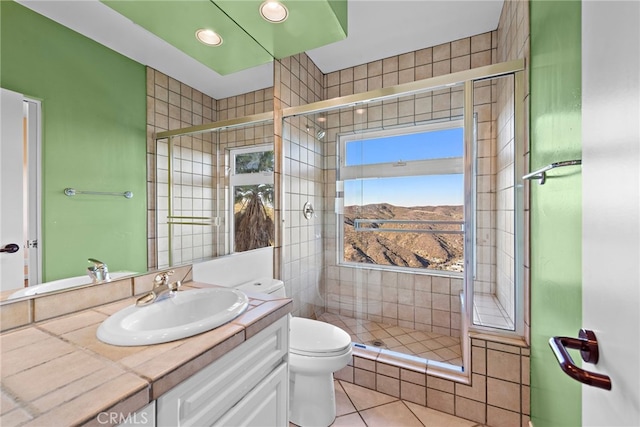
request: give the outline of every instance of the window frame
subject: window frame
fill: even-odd
[[[455,119],[421,124],[408,128],[391,128],[337,135],[336,149],[338,160],[335,209],[337,217],[336,223],[338,243],[336,253],[338,266],[409,272],[419,274],[438,275],[456,278],[463,278],[465,273],[445,270],[376,264],[368,264],[344,260],[344,186],[346,180],[388,178],[408,176],[420,176],[454,174],[463,174],[463,183],[468,172],[465,167],[465,152],[464,121],[461,117]],[[346,166],[346,147],[349,142],[445,130],[459,128],[463,129],[462,144],[462,156],[421,160],[415,160]],[[467,227],[463,227],[463,240],[465,239]],[[464,213],[466,197],[463,197],[462,204]],[[463,192],[467,191],[463,184]]]
[[[227,212],[230,219],[228,229],[230,253],[236,253],[235,248],[235,220],[234,203],[235,193],[234,188],[237,186],[245,186],[265,184],[275,186],[275,175],[273,170],[268,172],[236,173],[236,156],[242,154],[266,152],[270,151],[275,152],[273,144],[260,144],[251,146],[239,147],[232,147],[228,148],[229,169],[228,189],[228,205]]]

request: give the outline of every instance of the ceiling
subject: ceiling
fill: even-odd
[[[280,59],[346,38],[347,14],[347,0],[287,1],[288,19],[276,24],[264,20],[259,12],[262,0],[99,0],[104,4],[223,76],[263,64],[272,62],[273,58]],[[198,29],[208,29],[222,36],[223,42],[215,47],[206,45],[196,39],[195,34]]]
[[[317,8],[309,14],[314,18],[302,27],[306,37],[280,36],[290,39],[306,39],[307,45],[301,45],[278,39],[273,31],[267,35],[266,50],[252,52],[242,48],[234,61],[241,63],[217,71],[178,49],[179,43],[172,40],[172,44],[157,36],[144,26],[156,25],[154,21],[130,15],[126,17],[106,4],[116,5],[124,3],[151,4],[148,0],[136,2],[85,0],[17,0],[17,2],[138,62],[156,69],[217,99],[219,99],[273,86],[273,68],[269,56],[280,58],[304,50],[324,74],[396,55],[494,30],[497,27],[504,0],[348,0],[347,37],[338,35],[328,39],[312,30],[312,26],[331,21],[326,17],[320,17],[321,9]],[[214,0],[230,16],[245,29],[259,24],[247,22],[248,16],[235,9],[248,7],[251,2],[246,0]],[[296,10],[296,6],[304,4],[312,5],[327,4],[326,0],[283,0],[290,10],[290,18]],[[260,56],[253,64],[245,59]],[[202,0],[189,0],[189,4],[202,3]],[[202,13],[196,11],[191,14],[197,19]],[[283,24],[276,24],[276,32],[281,30]],[[259,37],[249,31],[244,32],[254,38]],[[239,19],[234,14],[241,13]]]

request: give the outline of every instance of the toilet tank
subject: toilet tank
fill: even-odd
[[[252,292],[268,294],[277,297],[285,298],[286,296],[285,289],[283,281],[277,279],[269,278],[259,278],[236,286],[235,288],[248,292]]]

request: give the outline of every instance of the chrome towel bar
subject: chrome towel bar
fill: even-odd
[[[522,177],[524,180],[537,179],[539,180],[539,185],[543,185],[546,181],[546,172],[552,169],[560,167],[570,166],[577,165],[581,165],[581,160],[571,160],[567,161],[552,163],[526,175]]]
[[[73,188],[65,188],[64,194],[68,196],[74,196],[78,194],[103,195],[116,196],[122,196],[130,200],[133,196],[133,193],[130,191],[120,192],[122,193],[116,192],[107,192],[85,191],[77,190]]]
[[[165,224],[180,225],[189,225],[212,226],[220,226],[220,220],[218,217],[196,216],[184,216],[166,215],[168,220]],[[176,220],[195,220],[193,221],[174,221]],[[209,220],[211,222],[205,222]]]

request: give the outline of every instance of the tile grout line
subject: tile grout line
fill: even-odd
[[[343,386],[341,381],[339,380],[334,380],[334,383],[337,383],[340,387],[349,400],[349,401],[353,407],[355,412],[341,415],[342,416],[350,415],[354,413],[357,413],[359,417],[362,421],[365,426],[367,426],[367,424],[357,408],[356,408],[355,404],[349,395],[347,391]],[[336,416],[337,420],[338,416]],[[335,424],[335,419],[334,422]]]
[[[402,400],[401,401],[403,404],[416,419],[423,427],[427,427],[426,426],[414,411],[412,411],[410,407]]]

